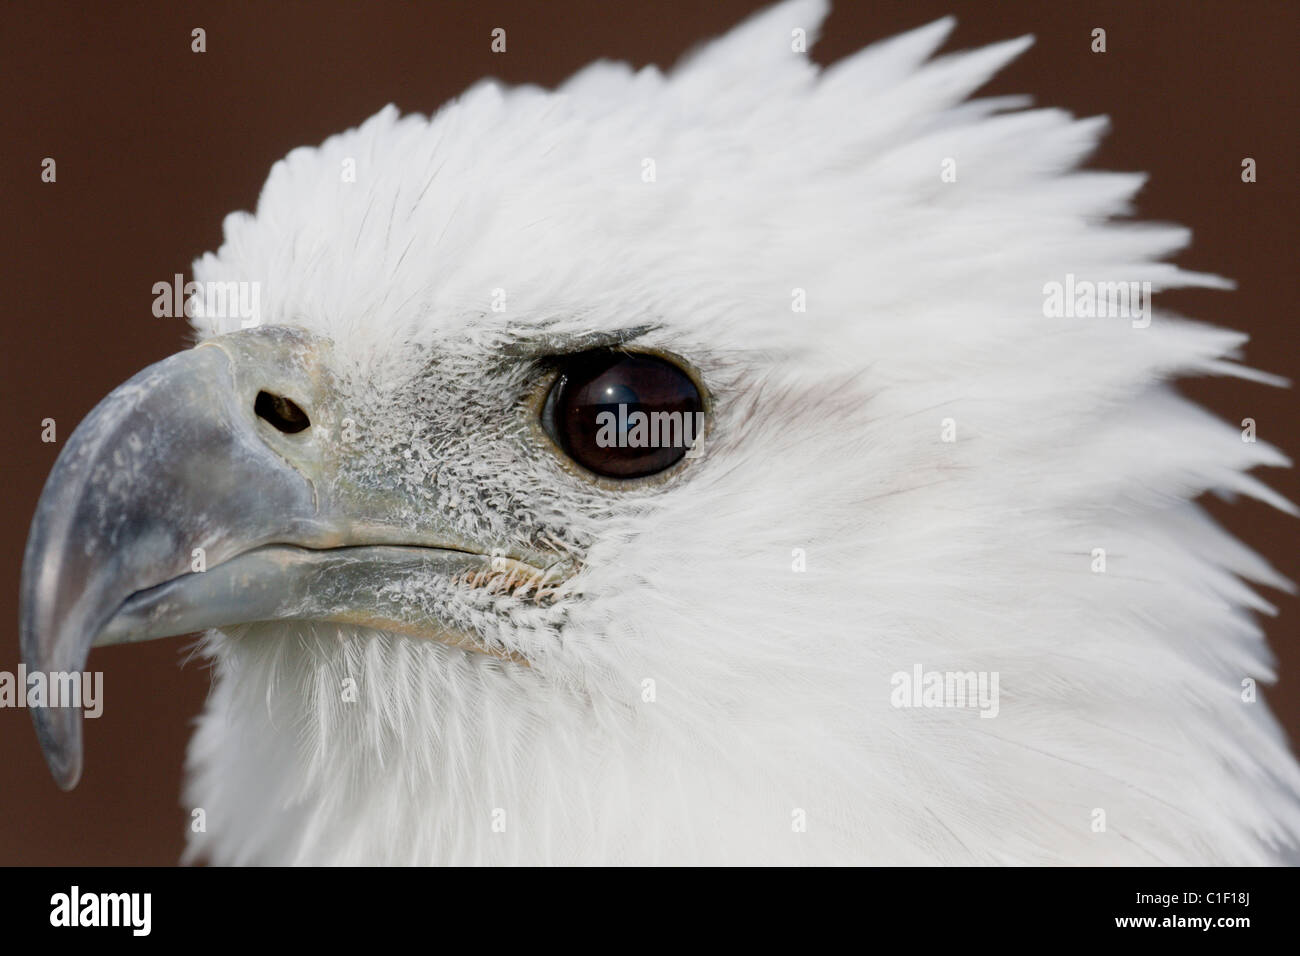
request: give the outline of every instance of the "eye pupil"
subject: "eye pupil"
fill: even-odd
[[[683,458],[703,428],[703,403],[698,389],[683,369],[655,356],[602,350],[567,358],[548,398],[543,420],[553,439],[576,463],[601,476],[626,479],[642,477],[663,471]]]

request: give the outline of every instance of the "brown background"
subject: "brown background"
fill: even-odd
[[[391,100],[405,111],[429,112],[482,76],[553,85],[597,56],[666,66],[698,41],[720,33],[756,6],[746,0],[702,3],[496,2],[332,2],[309,3],[5,5],[0,13],[4,294],[1,458],[7,502],[0,526],[0,671],[17,669],[16,600],[22,551],[33,506],[61,444],[98,399],[141,367],[185,345],[181,322],[152,317],[152,283],[189,271],[192,258],[219,245],[224,214],[253,207],[270,164],[288,151],[354,125]],[[1300,379],[1295,336],[1298,154],[1296,6],[1282,0],[1178,3],[841,2],[831,15],[814,58],[827,63],[878,39],[956,11],[960,21],[948,50],[1033,32],[1039,42],[986,89],[988,93],[1032,93],[1040,104],[1111,115],[1114,128],[1093,165],[1153,173],[1140,199],[1140,215],[1189,224],[1196,239],[1179,263],[1234,277],[1238,292],[1164,293],[1160,305],[1252,333],[1247,360],[1262,369]],[[92,666],[106,671],[106,713],[86,725],[87,769],[75,793],[58,792],[46,771],[25,710],[0,710],[0,863],[169,863],[178,859],[188,818],[178,799],[184,747],[209,682],[198,662],[183,666],[191,640],[96,650]],[[1297,456],[1295,392],[1222,380],[1190,382],[1186,390],[1231,421],[1255,417],[1261,437]],[[1271,594],[1282,614],[1265,625],[1281,661],[1281,685],[1269,695],[1294,740],[1300,736],[1300,608],[1291,596]],[[1252,504],[1212,503],[1215,513],[1293,578],[1300,523]],[[1300,501],[1300,476],[1273,472],[1265,478],[1290,499]],[[490,53],[489,32],[498,25],[508,31],[508,54]],[[40,421],[57,419],[60,445],[40,442]],[[1109,53],[1090,53],[1090,30],[1107,28]],[[207,53],[190,53],[190,29],[207,29]],[[1257,159],[1259,182],[1240,183],[1240,161]],[[58,183],[40,183],[40,161],[57,159]]]

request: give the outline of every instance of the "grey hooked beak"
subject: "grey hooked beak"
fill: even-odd
[[[236,539],[272,541],[296,534],[313,520],[312,490],[306,479],[277,457],[246,425],[235,399],[229,356],[218,347],[197,347],[146,368],[107,396],[77,428],[52,469],[38,504],[25,551],[21,587],[20,637],[22,656],[29,668],[47,672],[79,672],[92,644],[130,594],[190,572],[197,553],[214,562],[227,554]],[[75,785],[81,773],[81,712],[73,707],[32,709],[38,737],[56,781],[66,790]]]
[[[333,476],[329,397],[314,357],[323,343],[267,328],[223,336],[150,366],[110,393],[75,430],[48,477],[32,523],[21,573],[20,648],[29,672],[82,672],[92,645],[182,634],[210,627],[283,619],[351,622],[461,644],[472,643],[440,624],[435,610],[409,607],[384,586],[410,578],[482,572],[494,566],[489,545],[460,538],[436,515],[412,528],[409,511],[391,490],[340,489]],[[82,713],[77,707],[31,707],[40,743],[55,779],[66,790],[76,785],[82,769]],[[253,411],[261,383],[288,379],[319,428],[300,436],[280,434]],[[518,555],[535,568],[542,556]]]

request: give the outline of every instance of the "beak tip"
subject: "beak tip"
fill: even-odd
[[[63,791],[70,791],[78,785],[82,771],[81,716],[79,711],[40,707],[31,709],[37,738],[49,769],[57,786]]]

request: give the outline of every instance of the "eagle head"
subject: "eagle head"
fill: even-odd
[[[1269,380],[1231,361],[1245,337],[1149,309],[1152,292],[1227,282],[1168,264],[1187,231],[1125,219],[1142,176],[1079,169],[1106,125],[1008,98],[968,98],[1030,39],[933,58],[953,24],[945,19],[821,68],[805,54],[826,11],[823,0],[796,0],[764,11],[666,73],[598,61],[553,91],[482,82],[429,118],[385,108],[359,126],[275,163],[254,212],[227,217],[221,249],[196,261],[189,312],[198,344],[143,371],[109,395],[76,430],[53,469],[32,525],[22,580],[22,648],[30,668],[80,671],[92,645],[199,632],[216,679],[189,751],[185,801],[207,817],[188,854],[220,863],[679,861],[933,863],[1266,862],[1296,843],[1300,772],[1266,706],[1240,701],[1241,678],[1269,674],[1269,654],[1250,612],[1269,607],[1246,582],[1286,583],[1193,502],[1205,491],[1250,495],[1295,512],[1247,472],[1287,460],[1178,396],[1170,380],[1203,373]],[[37,730],[57,780],[71,787],[82,768],[78,711],[37,709]],[[1133,316],[1051,307],[1060,285],[1132,289]],[[253,291],[256,316],[228,306]]]

